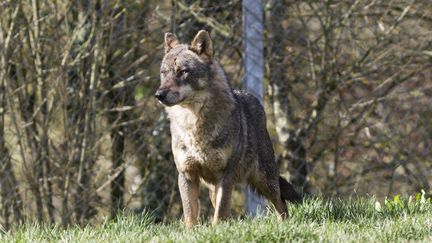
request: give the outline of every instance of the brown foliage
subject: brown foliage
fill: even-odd
[[[221,60],[234,86],[239,87],[242,81],[241,60],[241,2],[192,1],[0,1],[0,173],[1,223],[6,227],[27,220],[36,220],[63,224],[97,222],[107,215],[114,216],[124,208],[136,211],[148,210],[161,220],[179,216],[181,212],[176,184],[176,172],[171,156],[168,123],[165,115],[152,96],[159,82],[159,67],[163,49],[163,33],[171,30],[186,42],[201,28],[209,30],[215,43],[215,55]],[[432,161],[431,163],[432,73],[432,4],[428,1],[320,1],[268,0],[266,4],[266,107],[276,149],[283,167],[289,169],[293,180],[307,191],[346,196],[354,194],[384,196],[396,193],[410,193],[423,189],[430,191]],[[241,200],[238,196],[234,205],[240,205]]]

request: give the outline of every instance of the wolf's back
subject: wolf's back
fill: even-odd
[[[251,94],[245,91],[239,91],[235,90],[234,93],[239,103],[242,107],[244,114],[244,119],[246,119],[248,134],[248,145],[252,147],[252,151],[257,151],[258,160],[260,164],[260,168],[266,170],[266,168],[273,168],[277,167],[274,156],[273,146],[267,131],[266,122],[266,117],[264,109],[258,99]],[[266,173],[273,173],[273,171],[266,171]]]
[[[234,94],[237,100],[242,107],[246,117],[248,124],[252,125],[255,129],[257,129],[263,126],[266,130],[266,119],[265,112],[263,107],[257,98],[250,93],[246,91],[240,90],[234,90]]]
[[[260,167],[266,176],[270,176],[276,178],[278,177],[282,201],[299,202],[302,200],[301,195],[295,191],[294,187],[287,181],[283,177],[279,176],[278,166],[275,160],[273,147],[266,125],[266,117],[264,109],[258,99],[248,92],[235,90],[234,93],[238,102],[242,105],[245,116],[246,122],[248,125],[249,135],[249,139],[254,141],[248,141],[250,145],[254,146],[254,150],[258,152]]]

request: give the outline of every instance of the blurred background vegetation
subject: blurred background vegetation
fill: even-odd
[[[107,217],[114,217],[122,210],[153,213],[158,221],[181,217],[176,171],[171,154],[168,121],[162,108],[152,96],[159,84],[159,67],[163,53],[163,35],[168,31],[176,33],[183,42],[189,42],[199,29],[210,30],[215,46],[216,56],[222,63],[234,87],[242,88],[242,1],[178,0],[114,1],[61,1],[15,1],[1,0],[0,7],[0,222],[6,229],[20,222],[31,221],[57,223],[62,225],[96,223]],[[268,124],[282,173],[293,182],[298,189],[310,194],[346,197],[354,195],[384,197],[396,194],[411,194],[423,189],[430,194],[432,177],[432,2],[428,0],[399,0],[395,1],[365,0],[333,1],[264,0],[265,52],[265,106],[268,117]],[[201,211],[204,216],[212,213],[205,188],[202,188]],[[244,197],[240,189],[234,196],[234,212],[242,213]]]

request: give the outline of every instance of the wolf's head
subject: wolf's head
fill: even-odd
[[[178,39],[173,33],[165,33],[165,55],[163,59],[160,71],[161,84],[154,96],[164,105],[171,106],[182,103],[193,102],[199,90],[203,90],[208,84],[210,73],[210,67],[213,61],[213,46],[212,41],[207,31],[201,30],[194,38],[190,46],[185,44],[180,44]]]

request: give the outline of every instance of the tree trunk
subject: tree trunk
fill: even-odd
[[[10,36],[14,31],[14,22],[18,12],[18,7],[15,11],[12,23],[10,27],[9,35],[5,36],[2,28],[0,25],[0,45],[3,50],[2,50],[0,58],[0,188],[1,204],[4,230],[9,230],[11,224],[11,220],[10,216],[12,215],[15,222],[19,224],[23,222],[22,207],[22,201],[19,192],[19,187],[13,168],[9,151],[6,145],[5,136],[5,119],[7,107],[7,101],[6,97],[7,93],[6,84],[6,78],[8,75],[8,70],[10,70],[7,65]]]

